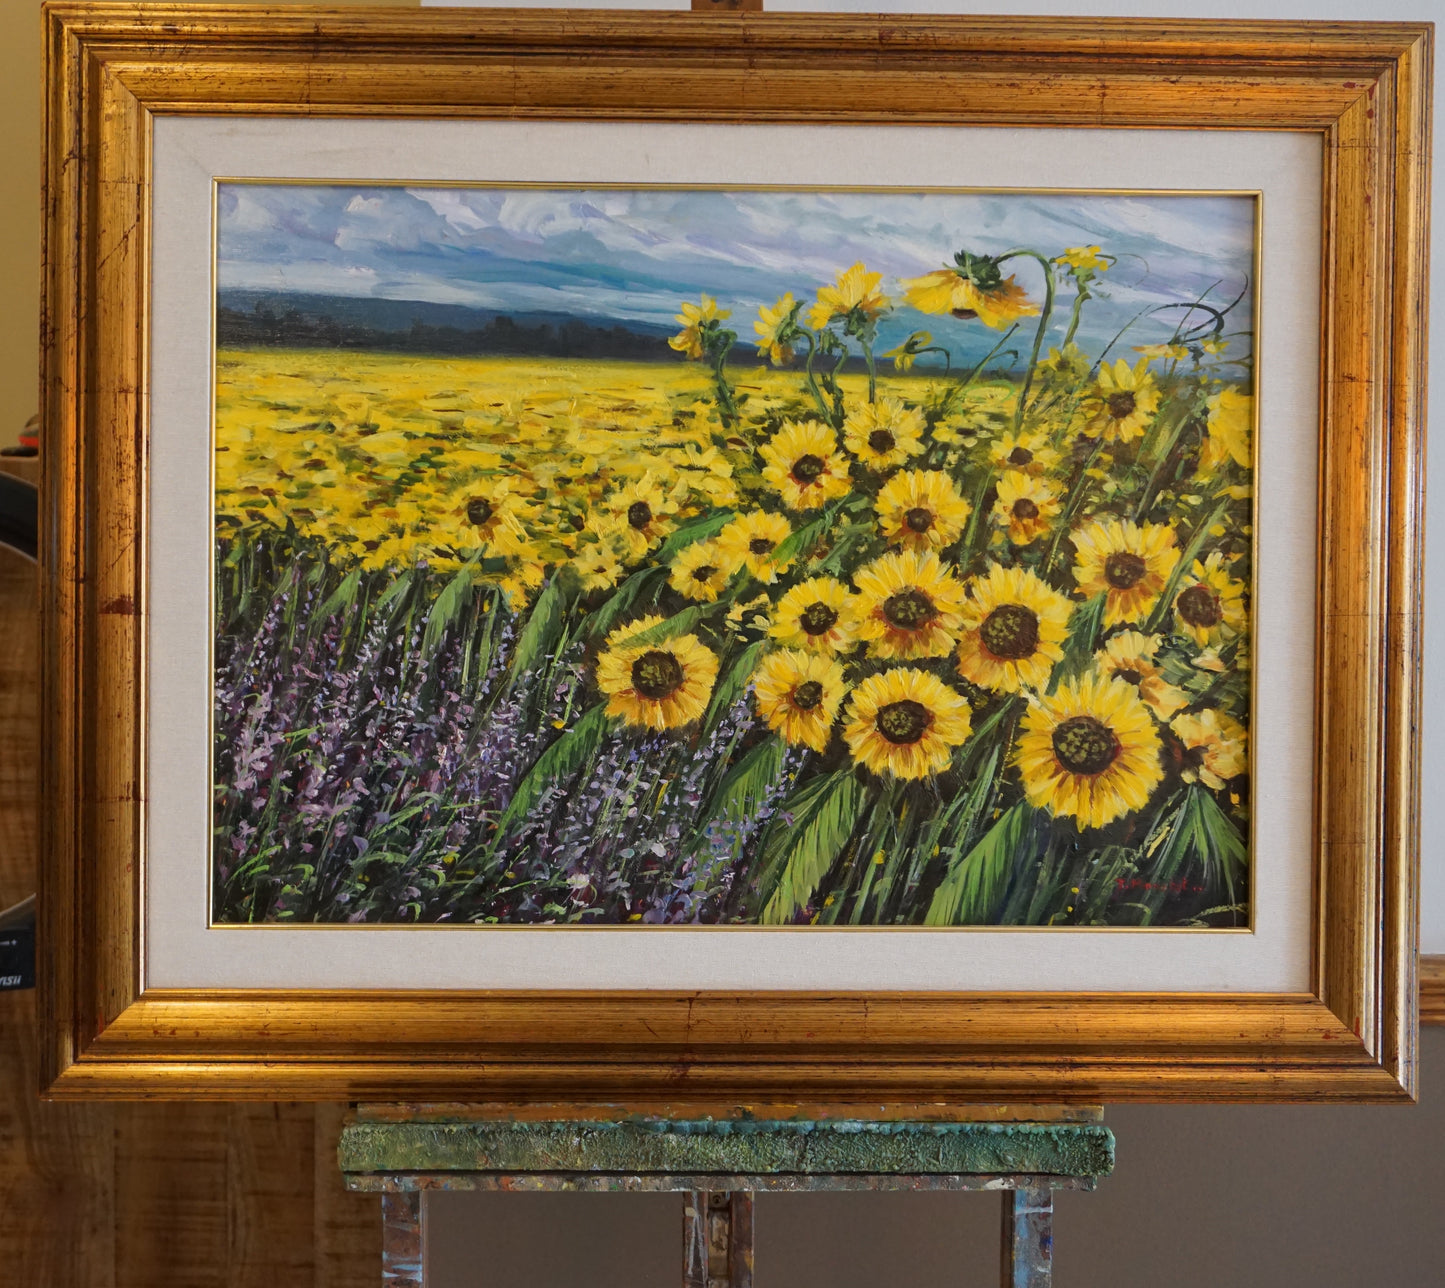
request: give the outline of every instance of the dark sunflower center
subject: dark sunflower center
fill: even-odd
[[[1012,515],[1021,520],[1032,520],[1038,517],[1039,511],[1035,502],[1024,496],[1015,501],[1012,507]]]
[[[571,527],[576,531],[582,531],[585,527],[585,520],[582,515],[578,514],[571,515],[568,521]]]
[[[1107,557],[1104,566],[1104,575],[1106,580],[1112,587],[1122,590],[1132,589],[1147,573],[1147,564],[1143,558],[1130,552],[1115,552]]]
[[[1138,685],[1142,679],[1142,675],[1138,670],[1131,668],[1124,668],[1116,670],[1114,674],[1119,678],[1131,684]]]
[[[707,583],[719,570],[715,567],[710,565],[706,565],[693,569],[692,576],[695,582],[700,583]]]
[[[1117,420],[1126,419],[1133,414],[1136,408],[1136,395],[1129,391],[1120,391],[1110,395],[1107,402],[1110,417]]]
[[[1023,467],[1032,463],[1034,457],[1032,452],[1021,446],[1017,446],[1008,454],[1007,461],[1014,466]]]
[[[753,538],[749,543],[749,550],[752,554],[760,556],[770,554],[774,547],[774,542],[766,538]]]
[[[652,700],[662,700],[682,685],[684,677],[682,668],[676,657],[670,653],[659,650],[649,650],[634,661],[631,668],[632,687],[635,691]]]
[[[468,503],[466,512],[468,520],[476,526],[483,526],[493,515],[494,511],[490,502],[484,498],[475,498]]]
[[[1058,760],[1069,772],[1082,775],[1094,775],[1102,772],[1114,762],[1120,750],[1118,740],[1110,728],[1094,717],[1085,715],[1071,718],[1060,723],[1055,729],[1052,736],[1053,747]]]
[[[920,740],[931,724],[931,717],[925,705],[913,700],[905,700],[882,707],[876,714],[875,725],[879,733],[890,742],[896,745],[912,744]]]
[[[821,602],[814,602],[806,607],[799,615],[799,623],[805,633],[812,636],[824,634],[838,622],[839,614],[835,609]]]
[[[1176,606],[1181,617],[1187,624],[1201,628],[1209,628],[1218,624],[1223,616],[1219,598],[1206,586],[1197,584],[1186,588],[1176,599]]]
[[[990,654],[1004,660],[1020,660],[1031,656],[1036,650],[1039,640],[1039,619],[1031,609],[1019,604],[1004,604],[990,612],[979,627],[980,640]]]
[[[908,510],[903,517],[906,527],[919,534],[927,532],[934,522],[934,514],[925,507],[915,507]]]
[[[951,315],[957,319],[962,320],[970,320],[978,316],[975,310],[964,308],[956,308],[951,310]]]
[[[800,710],[810,710],[814,708],[821,702],[824,691],[821,683],[814,680],[809,680],[797,686],[794,690],[792,696],[792,704]]]
[[[627,511],[628,524],[633,528],[639,530],[645,529],[654,517],[650,506],[647,502],[639,500],[631,504]]]
[[[938,610],[929,596],[916,587],[909,587],[885,600],[882,607],[885,618],[897,628],[908,630],[918,629],[938,616]]]
[[[810,484],[820,477],[826,470],[826,462],[818,456],[813,454],[805,454],[797,459],[792,468],[792,474],[795,479],[804,484]]]
[[[882,429],[876,429],[869,434],[867,441],[871,449],[880,454],[885,454],[892,451],[896,445],[896,438],[890,431]]]

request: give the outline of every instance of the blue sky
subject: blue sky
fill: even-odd
[[[706,292],[734,311],[731,324],[749,342],[757,309],[787,291],[804,300],[858,259],[884,275],[883,288],[899,296],[898,281],[948,264],[957,249],[994,254],[1025,245],[1051,257],[1070,246],[1099,244],[1119,262],[1101,278],[1079,334],[1085,348],[1098,348],[1142,308],[1200,298],[1227,304],[1249,281],[1253,270],[1254,202],[1250,197],[1062,194],[403,187],[226,183],[219,194],[218,287],[450,303],[511,312],[561,312],[594,318],[671,325],[681,301]],[[922,316],[903,306],[881,326],[882,348],[923,327],[961,354],[980,352],[998,338],[979,324]],[[1136,323],[1128,343],[1167,339],[1179,310]],[[1042,296],[1041,270],[1027,259],[1008,265],[1035,301]],[[1061,333],[1073,295],[1063,279],[1051,333]],[[1230,330],[1250,328],[1249,297],[1230,314]]]

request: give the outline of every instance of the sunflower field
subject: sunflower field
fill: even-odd
[[[1101,353],[1077,347],[1080,316],[1113,257],[1091,246],[974,256],[889,286],[860,262],[801,299],[787,294],[741,325],[711,296],[681,303],[671,362],[445,357],[274,349],[222,350],[217,361],[214,916],[217,921],[822,925],[1243,926],[1249,925],[1249,588],[1252,583],[1253,376],[1249,332],[1231,326],[1231,305],[1187,298],[1134,319],[1146,345],[1121,332]],[[888,352],[875,352],[879,320],[905,306],[938,320]],[[965,367],[957,337],[984,327],[998,334],[984,361]],[[1036,299],[1005,268],[1021,256],[1042,272]]]

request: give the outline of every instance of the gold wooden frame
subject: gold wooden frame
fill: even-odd
[[[47,7],[44,332],[42,1079],[52,1096],[550,1100],[733,1105],[750,1100],[957,1105],[978,1101],[1410,1097],[1415,1086],[1417,772],[1430,26],[1409,25],[479,11],[347,11],[57,3]],[[1316,133],[1324,144],[1314,986],[1304,994],[950,994],[162,991],[144,988],[141,951],[149,266],[150,121],[161,114],[688,120],[703,101],[712,120],[1280,129]]]

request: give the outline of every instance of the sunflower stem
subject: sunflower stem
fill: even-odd
[[[808,351],[805,361],[805,370],[807,386],[824,420],[833,425],[835,429],[839,427],[834,420],[834,416],[827,406],[813,370],[813,362],[817,352],[817,343],[812,333],[807,331],[799,332],[808,343]]]
[[[1087,283],[1078,282],[1079,289],[1071,311],[1070,319],[1059,352],[1066,352],[1073,340],[1080,323],[1083,304],[1093,296],[1088,289]]]
[[[1000,351],[1017,329],[1019,325],[1015,322],[978,364],[969,371],[968,375],[962,378],[958,387],[959,392],[966,390],[980,375],[986,366]]]
[[[1069,489],[1069,500],[1062,513],[1047,557],[1042,568],[1042,575],[1047,578],[1052,568],[1060,547],[1061,542],[1069,529],[1069,525],[1087,487],[1084,481],[1087,477],[1088,470],[1092,468],[1103,448],[1105,439],[1101,436],[1096,442],[1080,469],[1076,486]]]
[[[996,262],[1001,263],[1011,258],[1021,256],[1032,258],[1038,262],[1043,270],[1045,283],[1045,297],[1026,372],[1020,388],[1015,415],[1014,429],[1016,433],[1021,428],[1028,398],[1044,336],[1050,320],[1055,296],[1055,283],[1052,265],[1049,260],[1035,250],[1018,248],[999,256]]]
[[[1157,631],[1172,604],[1175,592],[1179,583],[1200,552],[1209,534],[1209,530],[1220,522],[1226,512],[1229,503],[1227,498],[1217,505],[1198,527],[1167,580],[1145,629],[1150,633]]]
[[[712,364],[718,405],[725,427],[731,428],[738,421],[738,414],[733,394],[724,374],[724,364],[734,341],[730,339],[724,344],[716,348]]]

